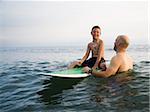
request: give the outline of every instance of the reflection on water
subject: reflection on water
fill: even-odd
[[[61,101],[61,97],[60,97],[64,90],[71,89],[73,89],[74,84],[75,85],[83,79],[76,79],[64,78],[54,77],[49,80],[45,80],[43,84],[44,85],[44,89],[38,92],[38,93],[40,96],[42,101],[43,101],[47,104],[54,104],[61,103],[58,101]]]
[[[108,110],[129,111],[131,111],[137,109],[141,109],[146,106],[147,108],[148,106],[148,102],[144,103],[138,100],[144,100],[148,99],[148,95],[140,95],[140,91],[132,86],[132,84],[136,78],[136,72],[133,71],[122,73],[116,75],[109,78],[97,78],[92,76],[84,79],[70,79],[60,78],[54,77],[49,80],[45,80],[43,84],[45,88],[37,93],[40,95],[41,101],[45,102],[45,105],[47,105],[51,107],[53,105],[57,105],[62,107],[61,109],[69,110],[76,110],[92,111],[94,107],[95,112],[96,110],[97,112],[100,108],[102,112]]]

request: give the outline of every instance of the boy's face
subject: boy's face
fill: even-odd
[[[91,34],[93,37],[93,39],[98,39],[100,37],[100,33],[101,33],[100,29],[96,28],[94,28],[91,33]]]

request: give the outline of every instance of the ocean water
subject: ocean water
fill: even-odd
[[[150,64],[150,60],[149,45],[135,45],[137,46],[132,46],[128,49],[128,53],[133,57],[134,61],[134,68],[133,72],[127,73],[121,73],[109,78],[99,78],[92,76],[84,78],[78,79],[57,78],[57,77],[46,76],[42,74],[43,72],[50,73],[54,71],[66,69],[68,64],[73,61],[82,57],[86,48],[78,47],[36,47],[0,48],[0,112],[149,112],[149,93],[150,95],[149,86]],[[105,48],[105,58],[109,64],[111,58],[115,53],[112,49],[110,45]]]

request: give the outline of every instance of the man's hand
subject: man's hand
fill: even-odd
[[[92,69],[88,67],[84,67],[83,70],[83,72],[88,73],[90,69],[91,70]]]

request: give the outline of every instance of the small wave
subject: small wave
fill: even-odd
[[[117,76],[105,79],[106,78],[98,78],[93,76],[82,79],[69,79],[52,77],[41,75],[41,71],[42,72],[50,73],[54,71],[66,69],[68,65],[62,61],[33,61],[35,62],[27,61],[18,61],[12,64],[7,64],[6,66],[2,66],[3,71],[1,72],[0,79],[1,84],[0,87],[1,92],[0,96],[2,104],[0,107],[3,110],[9,111],[8,110],[12,111],[14,110],[19,111],[19,108],[31,111],[37,111],[36,108],[41,107],[40,111],[43,110],[55,108],[55,111],[65,111],[65,109],[75,109],[72,111],[80,111],[86,109],[90,109],[94,111],[101,109],[105,112],[106,111],[113,111],[112,106],[115,110],[121,109],[118,111],[125,111],[123,110],[132,111],[139,111],[147,109],[149,104],[148,98],[149,90],[148,92],[149,86],[148,69],[150,61],[143,61],[134,64],[134,71],[130,74],[118,74]],[[31,109],[29,106],[37,107]]]
[[[144,63],[149,64],[150,62],[150,61],[142,61],[139,63]]]
[[[46,64],[50,64],[50,62],[40,62],[37,64],[45,65]]]

